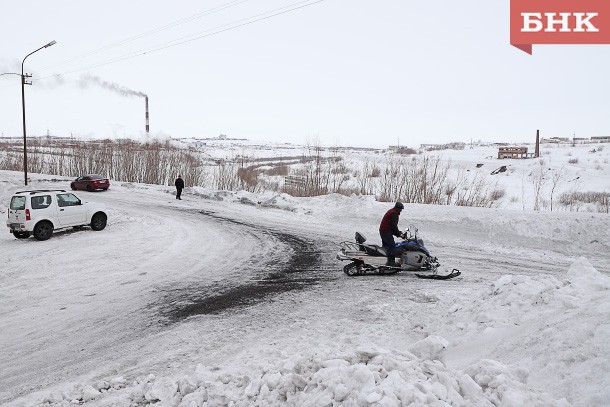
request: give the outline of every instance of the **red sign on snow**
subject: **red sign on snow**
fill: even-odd
[[[532,44],[610,44],[610,0],[510,0],[510,44],[532,55]]]

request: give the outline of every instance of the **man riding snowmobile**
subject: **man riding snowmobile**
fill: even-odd
[[[395,245],[394,236],[399,237],[404,237],[398,226],[399,217],[401,212],[404,208],[404,205],[400,202],[396,202],[393,208],[387,211],[383,217],[379,229],[379,231],[382,242],[382,246],[386,248],[387,258],[386,266],[398,267],[395,261]]]
[[[437,273],[440,266],[437,258],[431,255],[430,251],[424,246],[423,239],[419,236],[417,227],[411,225],[402,233],[389,233],[389,238],[381,232],[385,247],[366,243],[366,237],[360,232],[355,233],[355,242],[344,241],[339,244],[340,248],[336,255],[337,260],[350,262],[342,268],[348,276],[358,276],[374,274],[390,275],[403,271],[416,271],[415,275],[419,278],[443,280],[450,279],[461,275],[460,271],[454,268],[451,272],[441,274]],[[398,207],[394,208],[387,213],[387,222],[391,228],[392,218],[398,218],[400,206],[397,202]],[[395,236],[400,236],[403,240],[393,246],[386,246],[386,240],[393,240]],[[388,254],[392,248],[393,255]]]

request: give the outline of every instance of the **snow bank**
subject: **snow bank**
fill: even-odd
[[[503,360],[528,369],[533,383],[559,397],[566,397],[573,404],[587,406],[610,405],[610,369],[608,365],[610,350],[610,278],[600,273],[584,258],[579,258],[571,265],[563,280],[546,275],[535,278],[517,275],[504,275],[490,286],[490,290],[471,302],[455,306],[451,311],[461,314],[463,321],[456,327],[467,334],[456,334],[454,342],[457,346],[449,351],[449,365],[458,365],[465,360],[461,355],[467,353],[470,358],[483,357]]]
[[[362,350],[339,356],[320,354],[284,361],[277,365],[263,367],[251,373],[200,366],[192,374],[178,378],[148,376],[136,379],[130,386],[124,387],[124,381],[116,380],[113,387],[106,380],[94,387],[90,385],[78,386],[66,393],[55,393],[42,400],[40,404],[50,406],[67,406],[73,403],[102,406],[121,405],[146,405],[192,407],[230,405],[234,406],[269,405],[298,406],[329,406],[333,405],[354,406],[368,405],[381,406],[421,405],[532,406],[567,406],[566,400],[555,400],[550,396],[527,387],[527,370],[506,366],[496,361],[482,360],[469,367],[463,372],[448,369],[441,361],[432,357],[442,357],[444,346],[449,342],[439,337],[429,337],[413,345],[411,349],[419,355],[406,351]]]

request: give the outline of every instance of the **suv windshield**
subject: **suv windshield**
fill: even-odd
[[[24,196],[13,196],[11,200],[10,207],[11,210],[23,210],[25,209],[26,197]]]

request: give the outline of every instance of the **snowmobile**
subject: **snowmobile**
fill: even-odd
[[[408,229],[403,233],[403,240],[395,244],[395,265],[386,265],[387,257],[386,248],[372,244],[365,244],[367,238],[359,232],[355,232],[355,242],[341,242],[339,251],[336,259],[343,261],[350,261],[342,270],[349,276],[356,276],[374,274],[381,274],[386,275],[395,274],[401,271],[415,271],[418,278],[437,279],[448,279],[456,277],[461,274],[457,268],[446,274],[438,274],[440,264],[436,257],[432,256],[425,246],[422,238],[418,236],[418,230],[414,225],[410,225]]]

